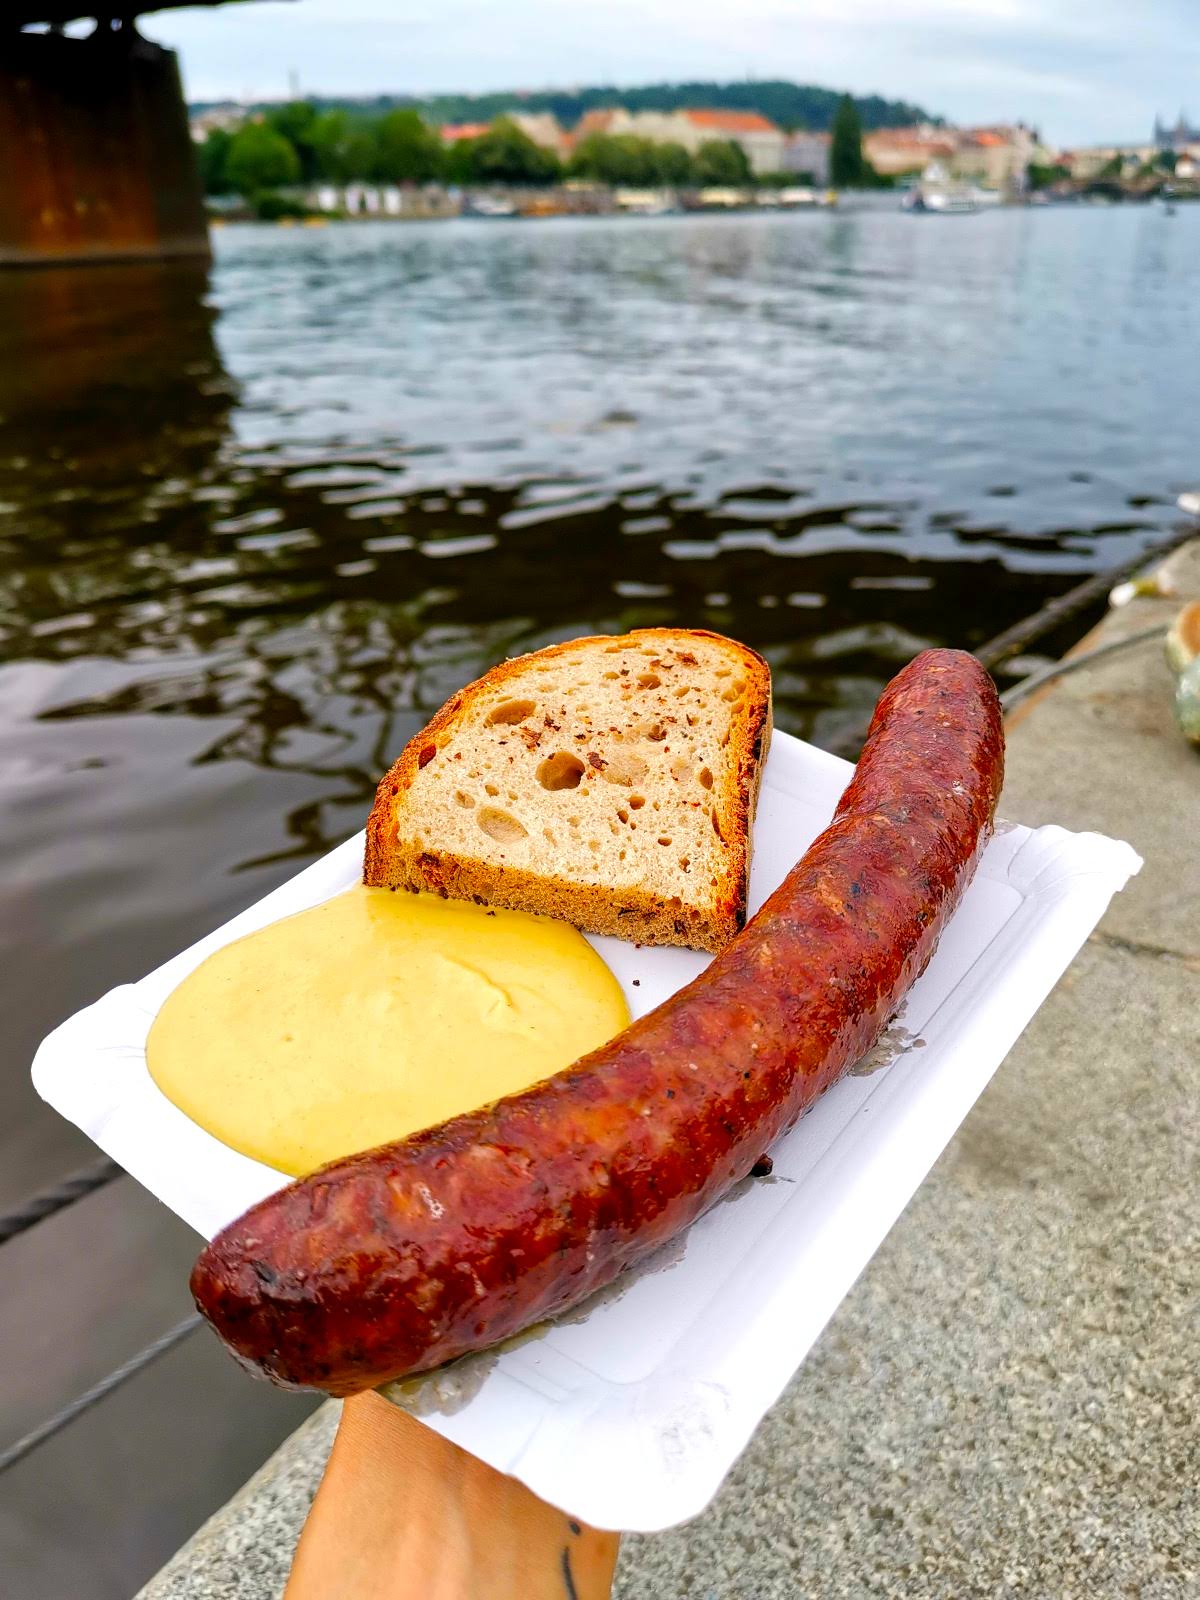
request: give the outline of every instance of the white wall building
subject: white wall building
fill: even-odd
[[[810,173],[812,183],[820,188],[829,184],[829,175],[831,136],[826,133],[797,131],[786,139],[781,170],[799,174]]]
[[[574,131],[571,139],[576,143],[592,134],[633,135],[659,143],[678,143],[694,155],[706,142],[729,141],[740,146],[746,154],[752,173],[782,172],[787,139],[782,130],[758,113],[737,111],[684,109],[670,112],[647,111],[631,112],[621,106],[587,112]]]

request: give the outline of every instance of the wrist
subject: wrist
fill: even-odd
[[[609,1594],[620,1536],[588,1528],[372,1393],[346,1400],[329,1465],[298,1551],[286,1600],[333,1600],[333,1596],[353,1592],[358,1600],[544,1600],[601,1600]]]

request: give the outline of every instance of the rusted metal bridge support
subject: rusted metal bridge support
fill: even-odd
[[[131,24],[115,28],[103,25],[87,38],[13,32],[0,37],[0,266],[208,256],[209,247],[202,195],[175,55],[139,36]]]

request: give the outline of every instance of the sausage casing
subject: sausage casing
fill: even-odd
[[[919,655],[884,689],[860,761],[832,821],[740,935],[697,979],[612,1041],[540,1085],[390,1145],[337,1161],[259,1203],[214,1239],[196,1263],[191,1285],[199,1308],[239,1359],[279,1383],[347,1395],[481,1349],[576,1303],[679,1232],[747,1173],[771,1143],[874,1043],[925,965],[987,842],[1003,775],[1003,739],[996,690],[978,661],[961,652],[934,650]]]

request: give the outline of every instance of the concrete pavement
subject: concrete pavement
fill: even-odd
[[[702,1518],[666,1534],[625,1540],[615,1593],[622,1600],[814,1600],[1028,1596],[1043,1600],[1184,1600],[1200,1591],[1200,1267],[1200,757],[1173,730],[1169,678],[1157,644],[1121,653],[1049,689],[1013,721],[1002,814],[1016,821],[1095,829],[1129,839],[1146,859],[989,1087]],[[263,1600],[278,1595],[331,1438],[335,1407],[324,1407],[142,1593],[142,1600]],[[1111,638],[1172,614],[1172,602],[1142,600],[1102,622],[1097,636]],[[1200,544],[1189,545],[1170,561],[1184,594],[1200,596]]]

